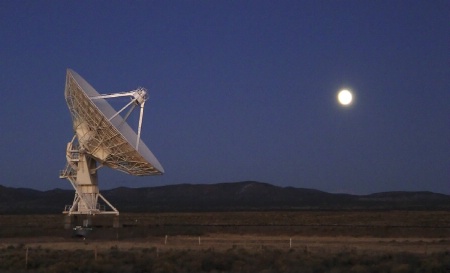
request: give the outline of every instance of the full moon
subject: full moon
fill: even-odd
[[[353,98],[352,93],[348,90],[344,90],[346,89],[339,91],[337,98],[340,104],[346,106],[350,104],[351,104]]]

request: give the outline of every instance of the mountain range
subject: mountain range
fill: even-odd
[[[412,192],[402,191],[376,193],[367,195],[360,195],[329,193],[312,189],[289,187],[281,187],[265,183],[250,181],[240,182],[209,184],[183,184],[153,187],[137,188],[131,188],[121,187],[100,192],[121,212],[155,212],[222,211],[278,210],[436,210],[450,210],[450,195],[421,191]],[[28,214],[61,213],[65,206],[73,201],[74,191],[58,189],[44,191],[22,188],[5,187],[0,185],[0,214]]]

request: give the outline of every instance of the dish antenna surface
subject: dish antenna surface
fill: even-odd
[[[102,214],[110,214],[119,215],[119,211],[100,194],[98,185],[97,170],[105,166],[136,176],[159,175],[164,173],[163,167],[141,139],[141,133],[144,105],[148,98],[147,89],[141,88],[126,92],[107,94],[100,94],[87,82],[73,70],[67,69],[65,92],[65,98],[72,117],[73,127],[75,134],[71,141],[67,145],[66,152],[67,164],[65,169],[60,174],[60,178],[68,179],[75,190],[75,195],[72,205],[67,205],[63,213],[70,215],[85,214],[89,215]],[[140,109],[139,120],[137,134],[126,121],[137,105]],[[129,97],[130,101],[123,106],[118,112],[105,100],[119,97]],[[98,200],[99,196],[106,205],[99,205]],[[126,114],[122,116],[126,109]]]

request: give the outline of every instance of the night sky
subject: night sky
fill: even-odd
[[[430,191],[450,194],[450,1],[360,1],[308,1],[59,1],[0,1],[0,122],[1,126],[0,157],[0,185],[12,187],[23,187],[45,190],[57,188],[71,189],[70,182],[58,178],[66,163],[65,149],[73,134],[71,119],[64,97],[66,68],[74,69],[100,93],[129,91],[141,86],[148,89],[150,97],[146,104],[142,138],[165,168],[164,176],[136,177],[105,168],[99,170],[100,190],[121,186],[140,187],[187,183],[213,183],[252,180],[279,185],[358,194],[388,191]],[[351,89],[355,99],[351,107],[341,107],[336,100],[336,93],[343,88]]]

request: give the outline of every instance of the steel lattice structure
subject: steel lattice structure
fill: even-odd
[[[71,114],[75,133],[72,141],[68,143],[66,151],[67,164],[65,169],[60,174],[60,178],[68,179],[76,191],[74,200],[72,205],[66,207],[64,213],[73,214],[95,214],[110,213],[118,215],[118,211],[99,193],[97,175],[98,168],[105,166],[136,176],[159,175],[165,173],[159,162],[145,144],[140,139],[143,111],[145,102],[148,98],[146,89],[141,88],[131,91],[112,94],[100,95],[95,89],[73,70],[68,69],[66,78],[65,95],[66,101]],[[140,106],[140,115],[138,133],[137,135],[125,121],[136,106]],[[119,111],[114,110],[105,98],[125,97],[131,97],[130,102]],[[108,212],[98,205],[98,196],[113,210]],[[124,118],[119,114],[128,108],[128,112]]]

